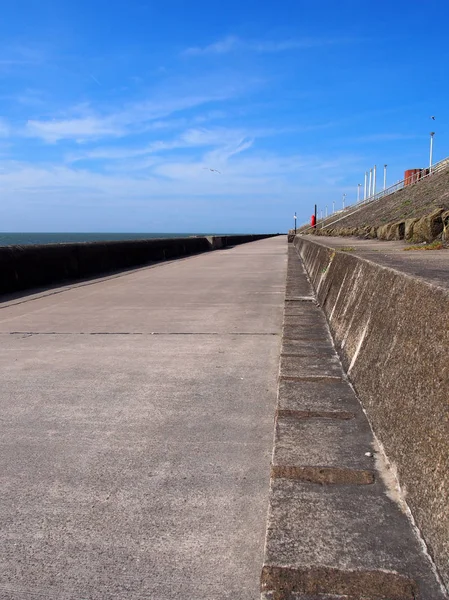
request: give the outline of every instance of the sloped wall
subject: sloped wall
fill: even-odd
[[[338,352],[372,424],[390,459],[396,466],[400,482],[411,510],[445,583],[449,588],[449,291],[344,252],[336,252],[314,241],[297,236],[293,242],[302,259],[330,325]]]

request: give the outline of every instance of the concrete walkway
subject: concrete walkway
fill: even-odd
[[[116,600],[146,599],[157,600],[253,600],[258,597],[263,552],[285,282],[287,247],[285,236],[139,270],[118,276],[31,296],[0,305],[0,446],[0,595],[1,599]]]

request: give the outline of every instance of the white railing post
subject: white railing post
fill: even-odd
[[[431,132],[430,135],[430,156],[429,169],[429,173],[433,172],[432,171],[433,153],[433,141],[435,133],[436,132]]]

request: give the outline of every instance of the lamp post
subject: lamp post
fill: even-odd
[[[345,193],[343,195],[342,202],[343,210],[345,207],[345,199],[347,194]]]
[[[328,216],[328,207],[326,204],[325,209],[325,218],[329,217]]]
[[[429,173],[433,172],[432,171],[433,155],[433,141],[435,133],[436,132],[430,132],[430,154]]]
[[[373,172],[373,197],[376,193],[376,183],[377,169],[377,165],[374,165]]]
[[[364,200],[366,200],[367,196],[367,188],[368,176],[368,172],[365,172],[364,183]]]
[[[297,228],[297,215],[295,211],[294,218],[294,224],[295,234],[296,236]]]
[[[369,174],[369,188],[368,197],[370,198],[372,194],[371,192],[372,186],[372,169],[370,169]]]
[[[384,164],[384,176],[383,189],[386,190],[386,186],[387,170],[387,164]]]
[[[362,185],[362,184],[358,183],[360,184],[357,184],[357,204],[360,200],[360,189]]]
[[[333,215],[335,212],[335,201],[333,201],[332,204],[333,210],[332,208]]]

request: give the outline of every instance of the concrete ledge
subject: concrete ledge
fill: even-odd
[[[321,310],[314,304],[304,301],[293,308],[290,302],[285,302],[283,336],[271,471],[268,518],[264,560],[261,578],[261,600],[438,600],[446,598],[419,537],[407,517],[388,464],[372,433],[368,420],[343,370]],[[295,249],[290,245],[286,297],[298,280],[311,296],[312,290]],[[316,337],[304,338],[304,326],[316,332]]]
[[[444,581],[449,587],[449,325],[449,291],[350,254],[334,250],[298,235],[293,242],[302,259],[329,322],[334,341],[345,368],[348,372],[375,431],[397,471],[406,499]]]
[[[236,235],[230,236],[197,237],[101,242],[16,246],[0,247],[0,295],[13,293],[36,288],[52,286],[65,282],[89,278],[116,271],[124,270],[160,261],[182,257],[271,237],[273,235]]]

